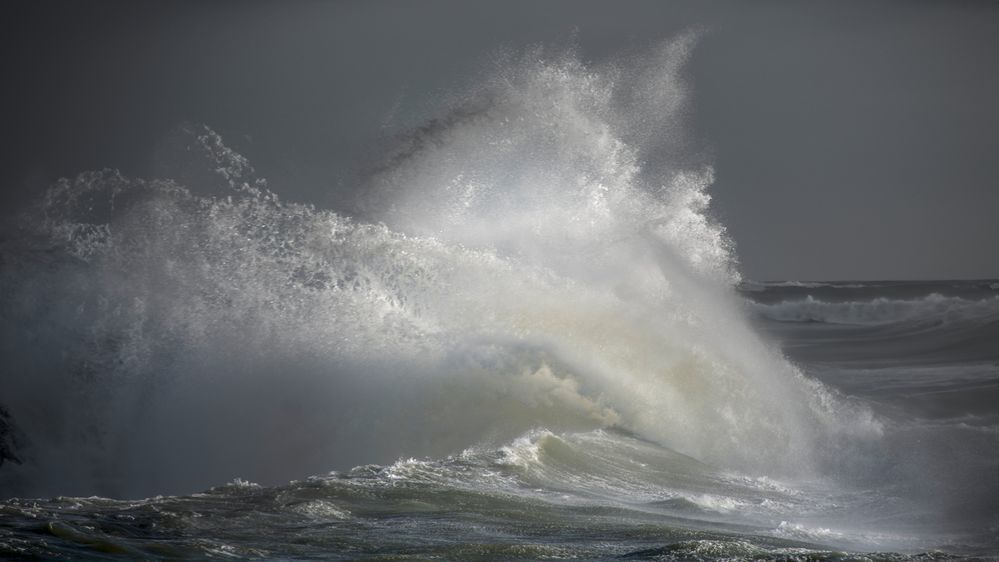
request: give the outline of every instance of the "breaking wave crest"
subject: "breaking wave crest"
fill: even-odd
[[[401,457],[439,457],[478,444],[500,446],[538,427],[569,431],[616,427],[705,463],[741,470],[798,473],[821,469],[829,444],[878,435],[878,422],[800,373],[749,328],[732,286],[739,279],[725,229],[708,215],[710,168],[689,169],[654,155],[671,153],[649,133],[682,124],[684,89],[677,76],[693,39],[688,37],[669,45],[634,68],[590,67],[569,56],[548,57],[542,51],[502,64],[472,91],[451,101],[443,116],[400,137],[400,148],[362,185],[352,214],[283,201],[210,128],[187,125],[175,140],[185,161],[171,180],[131,178],[109,169],[60,180],[24,219],[22,232],[2,247],[3,399],[24,438],[23,464],[0,469],[4,489],[17,493],[136,495],[197,489],[241,475],[265,483]]]

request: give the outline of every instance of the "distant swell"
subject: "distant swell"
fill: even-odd
[[[975,300],[932,294],[920,299],[900,299],[878,298],[862,301],[828,302],[808,296],[803,299],[787,300],[772,304],[752,303],[752,309],[764,318],[780,322],[814,322],[835,324],[876,325],[918,321],[934,321],[947,323],[972,320],[987,320],[999,318],[999,297]]]

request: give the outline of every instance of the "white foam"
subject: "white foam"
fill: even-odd
[[[834,540],[843,538],[845,534],[823,527],[814,527],[782,520],[774,531],[776,535],[785,537],[818,541],[820,542]]]
[[[704,509],[721,513],[728,513],[745,508],[748,504],[744,501],[729,497],[712,494],[699,494],[697,495],[683,495],[684,498]]]
[[[352,515],[349,510],[343,508],[330,501],[324,500],[313,500],[296,504],[289,507],[290,510],[299,513],[312,517],[319,518],[343,520],[351,519]]]

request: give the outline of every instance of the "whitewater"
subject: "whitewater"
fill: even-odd
[[[162,146],[160,178],[129,177],[109,168],[59,180],[21,216],[0,243],[0,355],[0,556],[75,558],[608,559],[838,559],[865,554],[875,559],[942,558],[990,554],[996,547],[999,425],[995,410],[970,396],[996,389],[997,284],[899,289],[893,284],[752,283],[741,280],[732,242],[709,211],[712,166],[693,155],[683,119],[691,104],[682,69],[697,40],[692,33],[625,61],[592,66],[571,53],[539,49],[497,56],[471,88],[445,96],[431,117],[404,119],[383,158],[368,168],[341,209],[287,201],[209,126],[185,123]],[[913,411],[905,398],[919,395],[926,409]],[[950,402],[925,398],[945,386]]]

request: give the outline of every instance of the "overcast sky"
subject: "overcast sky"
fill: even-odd
[[[2,204],[8,210],[57,177],[110,166],[138,176],[153,173],[157,143],[182,121],[206,123],[246,155],[285,198],[332,205],[360,163],[371,157],[385,117],[401,104],[416,108],[471,79],[484,58],[502,47],[577,43],[584,60],[595,62],[637,51],[692,27],[706,30],[688,66],[693,108],[689,134],[710,151],[715,165],[714,210],[735,240],[745,276],[756,279],[996,278],[999,268],[999,2],[971,1],[680,1],[309,2],[6,2],[2,8]]]

